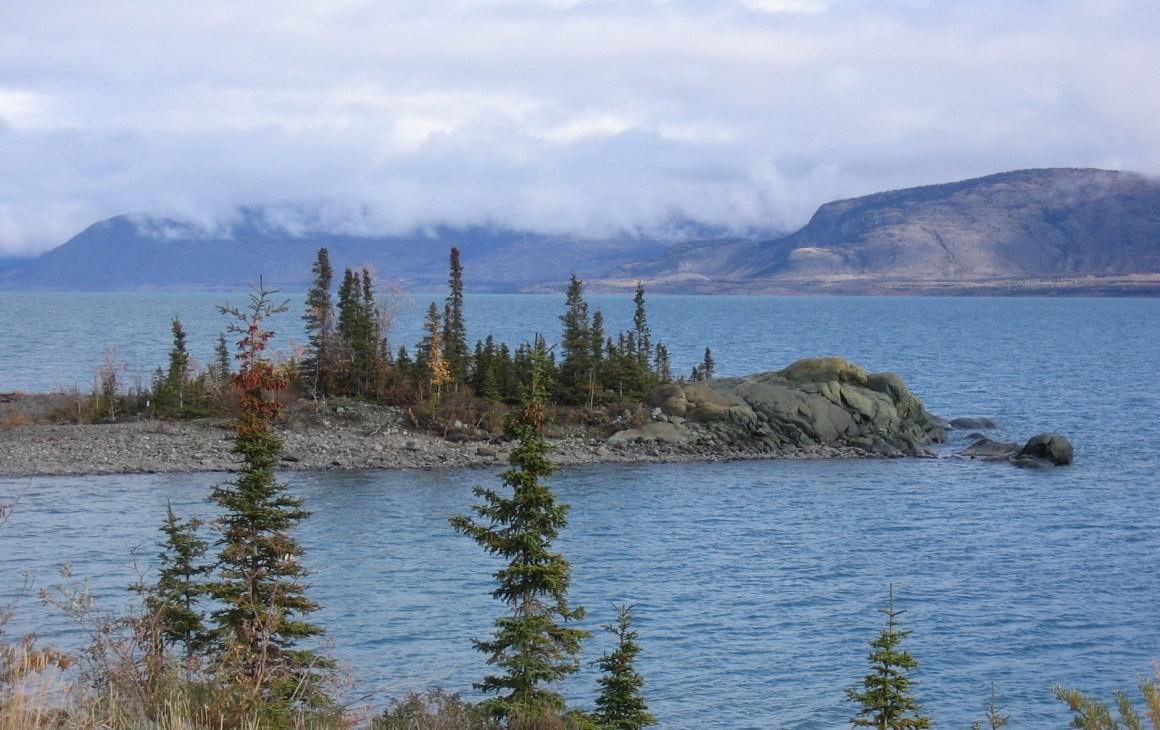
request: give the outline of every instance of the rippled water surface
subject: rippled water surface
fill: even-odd
[[[1109,697],[1114,687],[1130,689],[1160,653],[1160,517],[1156,515],[1160,339],[1160,302],[1153,300],[774,299],[650,297],[651,327],[689,367],[709,344],[724,374],[778,368],[799,356],[840,353],[872,370],[897,370],[932,410],[946,416],[991,416],[1003,424],[998,437],[1019,440],[1044,429],[1065,433],[1077,446],[1077,465],[1044,473],[952,458],[967,436],[960,433],[937,460],[762,462],[567,469],[551,479],[560,498],[573,506],[559,549],[574,563],[573,599],[588,608],[587,626],[596,629],[613,618],[612,602],[634,603],[644,652],[640,661],[651,706],[666,728],[826,728],[844,725],[853,711],[843,695],[866,671],[867,642],[876,636],[888,586],[893,583],[905,626],[914,630],[906,645],[920,661],[918,694],[938,727],[964,727],[981,718],[992,682],[1015,727],[1063,727],[1067,716],[1048,688],[1058,682]],[[470,640],[487,636],[498,609],[488,595],[496,563],[448,527],[447,517],[470,509],[473,484],[499,485],[494,471],[323,472],[285,476],[315,514],[300,530],[322,612],[317,615],[355,675],[372,686],[466,688],[486,671]],[[56,568],[69,561],[110,606],[127,600],[122,587],[132,580],[131,547],[151,558],[166,499],[187,513],[210,513],[203,497],[217,476],[146,476],[0,480],[0,502],[21,500],[0,536],[0,595],[12,595],[27,571],[38,587],[53,583]],[[514,331],[557,331],[561,297],[481,297],[468,310]],[[0,345],[0,391],[41,382],[54,356],[35,349],[41,365],[25,369],[7,331]],[[16,628],[35,627],[68,641],[67,626],[27,600],[18,607]],[[164,362],[169,305],[212,297],[150,300],[161,323],[153,366]],[[596,298],[612,328],[627,327],[632,302]],[[596,676],[590,668],[566,688],[576,704],[590,704]],[[587,646],[585,659],[596,659],[610,644],[600,631]],[[0,295],[0,320],[11,314],[12,295]],[[24,324],[20,343],[44,330]]]

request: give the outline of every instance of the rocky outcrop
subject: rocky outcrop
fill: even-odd
[[[801,359],[783,370],[702,383],[666,384],[653,389],[645,399],[656,419],[674,427],[673,433],[686,441],[720,445],[723,450],[741,447],[771,454],[815,446],[851,449],[856,455],[899,456],[930,456],[927,445],[945,440],[945,433],[897,374],[889,373],[871,374],[839,357]],[[613,443],[648,440],[651,425],[615,434]]]

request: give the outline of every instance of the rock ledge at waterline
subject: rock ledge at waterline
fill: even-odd
[[[551,439],[557,464],[701,461],[766,458],[850,458],[872,456],[931,455],[924,446],[944,439],[943,431],[899,377],[890,373],[871,375],[839,358],[801,360],[782,371],[701,383],[661,385],[647,396],[652,419],[638,428],[621,430],[610,438],[576,435]],[[47,425],[33,422],[0,429],[0,476],[229,471],[237,467],[229,431],[220,419],[169,422],[146,420],[90,425]],[[492,466],[507,462],[508,444],[494,440],[446,439],[410,430],[402,409],[342,401],[290,411],[276,426],[284,445],[283,465],[286,470]]]
[[[645,403],[653,409],[653,423],[617,433],[609,441],[614,444],[681,443],[711,453],[735,451],[776,456],[788,451],[821,447],[849,451],[860,456],[933,456],[926,445],[946,440],[938,419],[928,413],[899,376],[893,373],[871,374],[839,357],[801,359],[781,371],[695,383],[661,385],[650,391]]]

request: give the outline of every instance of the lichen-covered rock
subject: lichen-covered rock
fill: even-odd
[[[688,402],[683,387],[676,383],[658,385],[647,394],[645,401],[650,408],[660,408],[665,415],[684,417],[688,409]]]
[[[868,375],[865,370],[848,362],[843,358],[835,356],[817,358],[805,358],[797,360],[779,373],[785,379],[792,382],[846,382],[862,385],[867,384]]]
[[[671,417],[686,417],[694,437],[764,450],[785,447],[847,447],[882,456],[927,455],[926,445],[946,439],[938,421],[929,414],[898,375],[891,373],[867,374],[865,370],[839,357],[801,359],[783,370],[695,383],[658,386],[649,394],[646,402]]]

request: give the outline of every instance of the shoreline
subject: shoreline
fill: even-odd
[[[49,424],[33,421],[0,427],[0,478],[10,479],[52,476],[76,476],[156,473],[235,472],[240,461],[232,452],[232,433],[223,417],[175,421],[141,419],[112,423],[84,424]],[[498,439],[453,441],[406,427],[402,409],[345,402],[315,413],[295,412],[275,424],[275,432],[284,444],[280,471],[340,469],[424,469],[492,467],[506,466],[510,443]],[[748,445],[730,445],[694,439],[684,443],[644,442],[611,443],[594,435],[548,435],[554,463],[559,466],[611,463],[637,464],[644,463],[704,462],[757,459],[877,458],[861,449],[820,445],[768,451]]]

